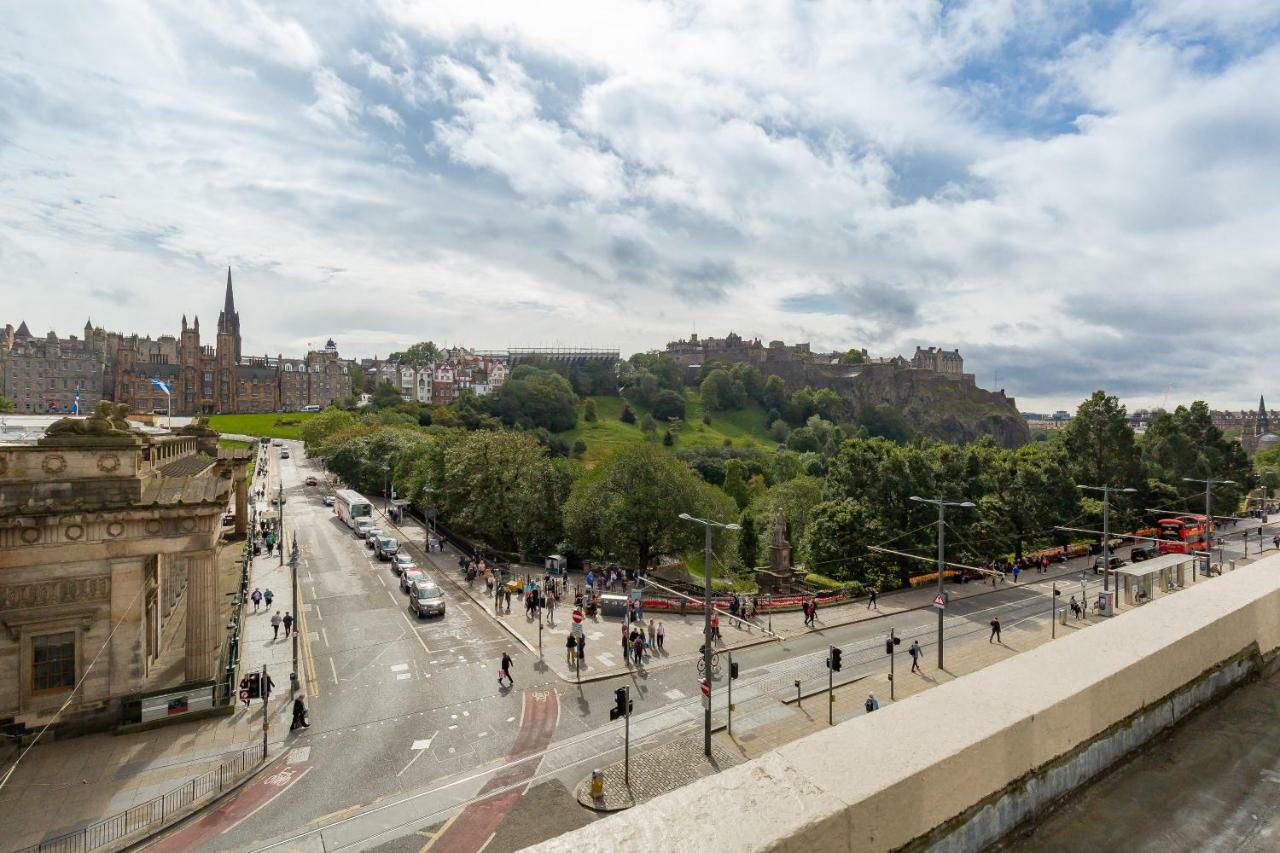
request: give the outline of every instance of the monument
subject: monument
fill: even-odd
[[[761,594],[785,594],[804,589],[801,585],[806,574],[805,570],[791,567],[791,546],[786,537],[786,521],[781,508],[777,508],[774,513],[772,538],[769,546],[770,564],[768,568],[760,567],[755,570],[755,578]]]

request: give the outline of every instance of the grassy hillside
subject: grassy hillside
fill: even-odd
[[[755,447],[772,451],[777,445],[768,436],[764,422],[766,413],[758,406],[751,406],[739,411],[712,414],[711,425],[702,424],[703,411],[699,394],[693,390],[688,390],[686,419],[673,432],[675,443],[672,449],[715,446],[720,448],[728,438],[736,447]],[[667,424],[661,423],[652,438],[647,438],[638,425],[649,411],[641,406],[632,406],[637,418],[637,424],[627,424],[618,419],[625,401],[618,397],[595,397],[598,419],[594,422],[587,422],[580,417],[577,428],[558,434],[571,445],[580,439],[586,443],[588,449],[583,459],[590,465],[607,457],[620,448],[649,440],[661,447]]]
[[[214,415],[209,417],[209,426],[219,432],[263,437],[289,439],[298,439],[301,426],[307,420],[315,416],[315,413],[303,413],[292,412],[281,414],[252,414]]]

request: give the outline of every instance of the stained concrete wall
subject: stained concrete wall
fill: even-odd
[[[1155,730],[1164,710],[1183,706],[1237,676],[1241,656],[1270,654],[1280,647],[1280,559],[1279,555],[1184,590],[1116,618],[770,752],[764,756],[533,848],[538,851],[623,850],[770,850],[811,852],[888,850],[937,840],[945,847],[974,832],[983,838],[1022,819],[1026,804],[1008,800],[1005,818],[982,810],[1007,798],[1016,785],[1047,776],[1065,763],[1090,762],[1089,748],[1115,758]],[[949,840],[934,831],[949,826],[960,833]],[[1088,776],[1078,763],[1068,772]],[[987,823],[975,829],[970,825],[977,816]],[[1100,760],[1090,765],[1092,773],[1106,765]]]

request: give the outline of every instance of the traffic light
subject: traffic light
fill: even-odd
[[[885,640],[885,648],[886,654],[893,654],[895,646],[900,645],[902,639],[891,633],[891,636]]]
[[[610,709],[609,715],[611,721],[628,716],[633,708],[633,703],[629,698],[628,692],[627,688],[619,688],[615,690],[615,707]]]
[[[830,655],[828,661],[828,665],[833,672],[837,672],[841,670],[842,665],[841,661],[842,653],[841,649],[833,646],[830,650]]]
[[[739,676],[739,666],[738,662],[732,662],[730,665],[730,678],[736,680]]]

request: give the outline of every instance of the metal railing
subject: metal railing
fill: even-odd
[[[262,763],[265,757],[263,744],[258,743],[240,751],[213,769],[160,796],[69,833],[45,840],[36,845],[21,849],[16,853],[86,853],[104,848],[149,830],[155,831],[182,815],[189,808],[215,798],[239,782]]]

